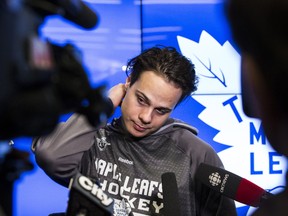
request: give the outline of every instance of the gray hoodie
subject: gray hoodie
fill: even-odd
[[[181,215],[227,215],[231,216],[236,215],[235,205],[233,200],[223,197],[197,181],[194,176],[197,168],[202,162],[223,168],[222,162],[212,147],[197,137],[197,130],[184,122],[171,118],[156,132],[148,136],[141,138],[132,137],[126,132],[121,123],[121,119],[114,119],[111,123],[97,129],[90,127],[83,116],[75,114],[65,123],[61,123],[51,135],[33,140],[33,149],[35,153],[37,162],[42,169],[54,180],[62,185],[67,186],[70,178],[78,171],[90,178],[96,179],[101,183],[102,189],[115,199],[114,216],[123,215],[163,215],[163,194],[161,178],[162,174],[168,172],[175,173],[178,187]]]

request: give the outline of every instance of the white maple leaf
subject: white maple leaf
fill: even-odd
[[[178,43],[182,54],[189,58],[195,66],[196,72],[200,79],[197,94],[218,93],[240,93],[240,88],[239,77],[235,75],[235,70],[239,70],[240,66],[240,56],[234,49],[231,44],[227,41],[222,45],[217,42],[212,36],[205,31],[202,31],[200,38],[199,43],[193,41],[189,39],[185,38],[181,36],[177,36]],[[238,74],[240,76],[239,71]]]

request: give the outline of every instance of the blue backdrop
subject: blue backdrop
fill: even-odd
[[[274,193],[282,189],[285,182],[284,175],[287,168],[287,161],[270,147],[259,121],[255,119],[248,118],[244,115],[241,104],[240,73],[240,61],[241,57],[232,39],[223,11],[223,2],[219,0],[165,0],[161,1],[157,0],[117,0],[103,1],[92,0],[86,1],[99,16],[100,21],[97,27],[89,31],[84,30],[58,16],[51,17],[45,21],[41,30],[43,38],[48,38],[56,43],[64,44],[72,41],[83,53],[83,63],[86,67],[91,84],[96,86],[104,83],[108,88],[117,83],[125,81],[125,74],[122,69],[128,59],[138,54],[141,50],[156,45],[166,45],[175,47],[193,62],[200,80],[198,91],[176,109],[172,115],[185,121],[198,128],[200,137],[212,145],[222,159],[226,169],[245,178]],[[68,199],[68,190],[50,180],[36,164],[34,170],[23,174],[15,185],[14,198],[14,216],[38,216],[47,215],[53,212],[65,212]],[[17,148],[25,149],[30,151],[31,138],[19,138],[14,141]],[[236,202],[238,215],[249,215],[254,209]],[[31,160],[35,163],[32,153]]]

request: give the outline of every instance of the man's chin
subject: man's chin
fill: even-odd
[[[141,138],[147,136],[147,133],[140,132],[136,131],[131,131],[133,132],[129,132],[131,136],[137,138]]]

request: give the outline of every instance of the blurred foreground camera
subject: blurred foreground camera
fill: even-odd
[[[80,0],[20,0],[8,1],[9,0],[0,2],[0,26],[1,30],[0,43],[0,78],[1,82],[0,89],[0,140],[6,140],[20,136],[38,136],[47,134],[52,131],[58,122],[61,114],[76,112],[84,114],[92,126],[97,126],[103,119],[111,114],[113,109],[112,103],[103,96],[104,86],[97,89],[92,89],[81,61],[80,52],[73,44],[66,44],[63,46],[59,46],[39,37],[38,30],[44,20],[47,16],[56,14],[60,15],[83,28],[89,29],[95,26],[98,21],[96,14],[91,10]]]
[[[29,159],[29,152],[21,151],[11,147],[8,140],[22,136],[36,137],[48,134],[54,129],[59,121],[60,115],[75,112],[83,114],[92,126],[97,126],[113,112],[113,103],[103,95],[104,87],[91,88],[86,72],[82,64],[80,51],[72,44],[68,43],[62,46],[54,44],[39,36],[39,28],[43,23],[46,17],[52,15],[60,15],[81,28],[88,29],[95,27],[98,22],[98,16],[80,0],[1,0],[0,5],[0,91],[0,190],[2,195],[0,199],[0,215],[12,215],[12,197],[13,183],[24,171],[33,170],[33,165]]]

